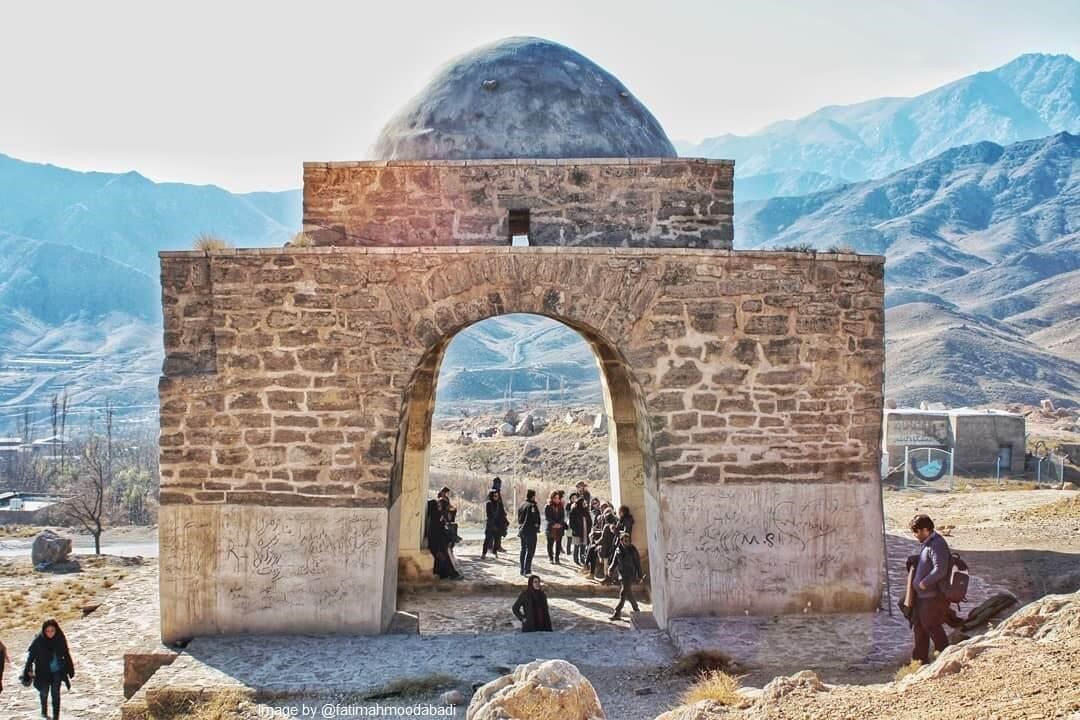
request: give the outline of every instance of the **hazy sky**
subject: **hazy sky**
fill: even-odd
[[[1067,53],[1080,58],[1080,0],[910,0],[878,2],[872,0],[700,2],[609,0],[462,2],[246,2],[60,1],[0,0],[0,153],[82,169],[140,172],[153,179],[216,184],[237,191],[299,187],[302,161],[364,159],[383,122],[446,60],[471,48],[510,35],[537,35],[567,44],[613,72],[652,110],[673,139],[693,139],[729,132],[749,133],[772,121],[799,116],[827,104],[847,103],[884,95],[913,95],[973,72],[996,67],[1025,52]]]

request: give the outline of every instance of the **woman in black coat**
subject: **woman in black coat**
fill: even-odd
[[[492,489],[489,493],[485,509],[486,513],[485,536],[481,557],[485,558],[489,551],[498,559],[498,547],[499,541],[506,533],[509,523],[505,508],[498,490]]]
[[[73,663],[65,636],[55,620],[49,619],[43,623],[41,633],[35,637],[29,648],[27,661],[23,674],[24,682],[32,678],[34,686],[39,691],[42,716],[48,718],[48,699],[51,694],[53,710],[52,720],[60,720],[60,686],[62,682],[70,688],[70,680],[75,674]]]
[[[5,645],[0,641],[0,693],[3,689],[3,676],[5,665],[12,662]]]
[[[552,627],[546,594],[543,590],[540,577],[536,575],[530,575],[527,588],[521,593],[512,607],[512,611],[522,624],[522,632],[552,631]]]
[[[450,542],[446,528],[442,520],[443,515],[438,501],[429,499],[427,507],[426,534],[428,548],[432,555],[434,564],[433,572],[441,579],[459,579],[463,577],[457,572],[449,553]]]

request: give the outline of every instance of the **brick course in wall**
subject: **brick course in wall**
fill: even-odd
[[[405,388],[426,350],[470,323],[509,312],[538,312],[593,332],[619,351],[641,391],[655,434],[653,440],[662,482],[812,481],[829,476],[873,480],[880,433],[883,318],[881,260],[842,256],[681,251],[471,248],[467,249],[234,251],[214,254],[162,253],[166,357],[161,385],[162,501],[385,506]]]
[[[539,246],[698,248],[731,249],[733,233],[733,162],[728,160],[635,159],[307,163],[304,167],[304,229],[319,246],[371,246],[510,245],[509,211],[529,210],[529,244]]]

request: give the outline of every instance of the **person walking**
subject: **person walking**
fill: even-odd
[[[552,627],[546,594],[543,589],[540,577],[536,575],[530,575],[526,589],[518,597],[512,607],[512,612],[522,624],[522,632],[552,631]]]
[[[643,576],[639,553],[636,547],[632,544],[629,533],[623,533],[613,555],[612,566],[616,567],[620,577],[621,587],[620,598],[610,619],[614,621],[621,619],[621,612],[625,603],[629,602],[634,612],[639,612],[639,607],[633,595],[633,584],[639,581]]]
[[[502,502],[500,491],[492,489],[489,493],[485,509],[486,513],[485,536],[481,559],[485,558],[489,550],[497,560],[498,557],[497,547],[499,539],[505,534],[508,523],[505,508]]]
[[[560,564],[560,557],[562,549],[562,539],[565,529],[565,509],[557,491],[550,494],[548,503],[545,507],[544,512],[546,524],[547,551],[550,563]]]
[[[623,505],[618,508],[618,519],[617,528],[620,535],[624,533],[632,535],[632,531],[635,521],[628,506]]]
[[[41,713],[44,718],[49,718],[48,701],[51,695],[53,712],[51,716],[52,720],[59,720],[61,703],[60,696],[60,687],[63,682],[70,691],[70,679],[75,676],[74,666],[65,636],[55,619],[48,619],[43,623],[41,631],[34,639],[29,647],[27,661],[23,673],[24,685],[32,681],[40,696]]]
[[[535,490],[529,489],[526,494],[526,499],[517,510],[518,534],[521,542],[520,557],[520,575],[525,576],[531,575],[532,562],[536,548],[538,536],[541,526],[541,515],[535,499]]]
[[[928,515],[919,514],[914,516],[909,525],[912,532],[922,545],[912,582],[915,597],[912,617],[913,639],[912,660],[926,664],[929,660],[929,651],[931,639],[938,652],[943,651],[948,644],[948,638],[943,628],[950,604],[938,585],[948,577],[950,558],[950,550],[944,538],[936,532],[933,520]]]

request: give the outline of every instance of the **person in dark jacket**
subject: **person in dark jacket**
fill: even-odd
[[[613,584],[615,580],[614,572],[615,568],[611,561],[619,541],[618,522],[616,515],[609,509],[602,519],[602,527],[599,545],[599,556],[603,564],[602,569],[604,575],[603,584]]]
[[[522,576],[529,576],[531,572],[532,561],[536,548],[538,536],[541,526],[541,515],[535,499],[535,490],[529,489],[526,494],[526,499],[517,510],[518,534],[521,541],[520,559],[520,572]]]
[[[623,505],[618,508],[618,519],[617,528],[620,536],[624,533],[632,535],[632,531],[634,526],[634,519],[628,506]]]
[[[639,581],[643,576],[639,553],[636,547],[632,544],[629,533],[623,533],[613,555],[612,566],[617,568],[621,584],[620,598],[610,619],[613,621],[621,618],[621,612],[625,603],[629,602],[634,612],[640,611],[632,590],[633,584]]]
[[[51,618],[43,623],[41,633],[35,637],[28,649],[28,657],[23,673],[24,680],[31,679],[40,696],[41,712],[43,717],[48,718],[48,700],[51,694],[53,712],[51,716],[53,720],[58,720],[60,716],[60,687],[62,682],[70,688],[70,680],[75,674],[74,666],[65,636],[57,622]]]
[[[557,491],[550,493],[548,504],[544,508],[546,527],[547,549],[550,563],[559,564],[562,548],[562,538],[566,528],[565,508]]]
[[[924,514],[918,514],[910,521],[910,529],[922,545],[912,582],[915,597],[912,621],[913,635],[913,646],[912,659],[926,664],[929,660],[929,649],[931,639],[939,652],[943,651],[948,644],[948,638],[942,626],[948,615],[949,603],[938,585],[947,578],[950,560],[950,550],[944,538],[935,531],[932,519]]]
[[[492,489],[489,493],[485,509],[486,513],[485,536],[481,557],[485,558],[489,551],[498,559],[498,541],[506,532],[508,525],[508,520],[499,490]]]
[[[528,582],[528,586],[519,596],[512,607],[512,611],[522,624],[522,632],[552,631],[552,627],[546,594],[543,590],[541,580],[538,575],[530,575]]]
[[[4,644],[0,641],[0,693],[3,689],[3,675],[6,664],[13,663]]]
[[[502,532],[496,539],[493,552],[498,553],[505,552],[501,542],[502,538],[506,536],[509,525],[508,516],[501,492],[502,486],[502,479],[497,476],[493,478],[491,489],[499,492],[499,502],[502,507],[502,515],[507,518],[507,523]]]
[[[573,561],[580,566],[585,563],[586,545],[592,528],[591,517],[585,499],[579,495],[571,495],[573,501],[570,508],[568,521],[574,544],[573,553]]]
[[[432,555],[434,566],[433,571],[440,579],[462,579],[461,575],[457,572],[450,555],[450,542],[447,529],[443,521],[444,514],[440,506],[440,500],[428,500],[426,518],[426,536],[428,548]]]

